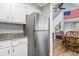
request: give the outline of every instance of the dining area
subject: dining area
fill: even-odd
[[[79,55],[79,32],[77,31],[68,31],[65,33],[62,31],[60,31],[60,34],[61,38],[57,39],[59,38],[54,39],[53,42],[53,55],[56,56],[75,56]],[[56,37],[57,37],[57,36],[56,35]]]

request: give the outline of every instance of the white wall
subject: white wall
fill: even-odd
[[[53,27],[54,31],[52,32],[55,32],[55,29],[56,25],[60,23],[61,21],[61,27],[62,25],[61,30],[62,32],[63,30],[64,20],[63,15],[63,11],[54,19],[53,24],[54,29]]]

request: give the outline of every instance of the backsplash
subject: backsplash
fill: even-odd
[[[12,24],[4,23],[0,23],[0,33],[22,33],[23,31],[23,25],[17,24]]]

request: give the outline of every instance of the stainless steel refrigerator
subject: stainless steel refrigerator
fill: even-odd
[[[49,36],[50,38],[49,33],[49,26],[50,28],[49,23],[50,19],[46,17],[43,19],[42,20],[39,13],[33,13],[29,15],[27,15],[27,20],[26,18],[27,22],[26,20],[27,23],[24,27],[25,36],[26,34],[28,37],[28,55],[31,56],[48,56],[49,54],[49,52],[50,48],[49,50],[50,46],[50,42],[49,44],[50,40]]]

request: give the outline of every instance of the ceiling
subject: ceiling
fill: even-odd
[[[43,7],[49,3],[36,3],[38,6]]]
[[[79,3],[73,3],[78,6],[79,6]]]
[[[75,3],[64,3],[63,6],[65,8],[64,11],[67,11],[72,10],[78,8],[79,8],[79,5]]]

